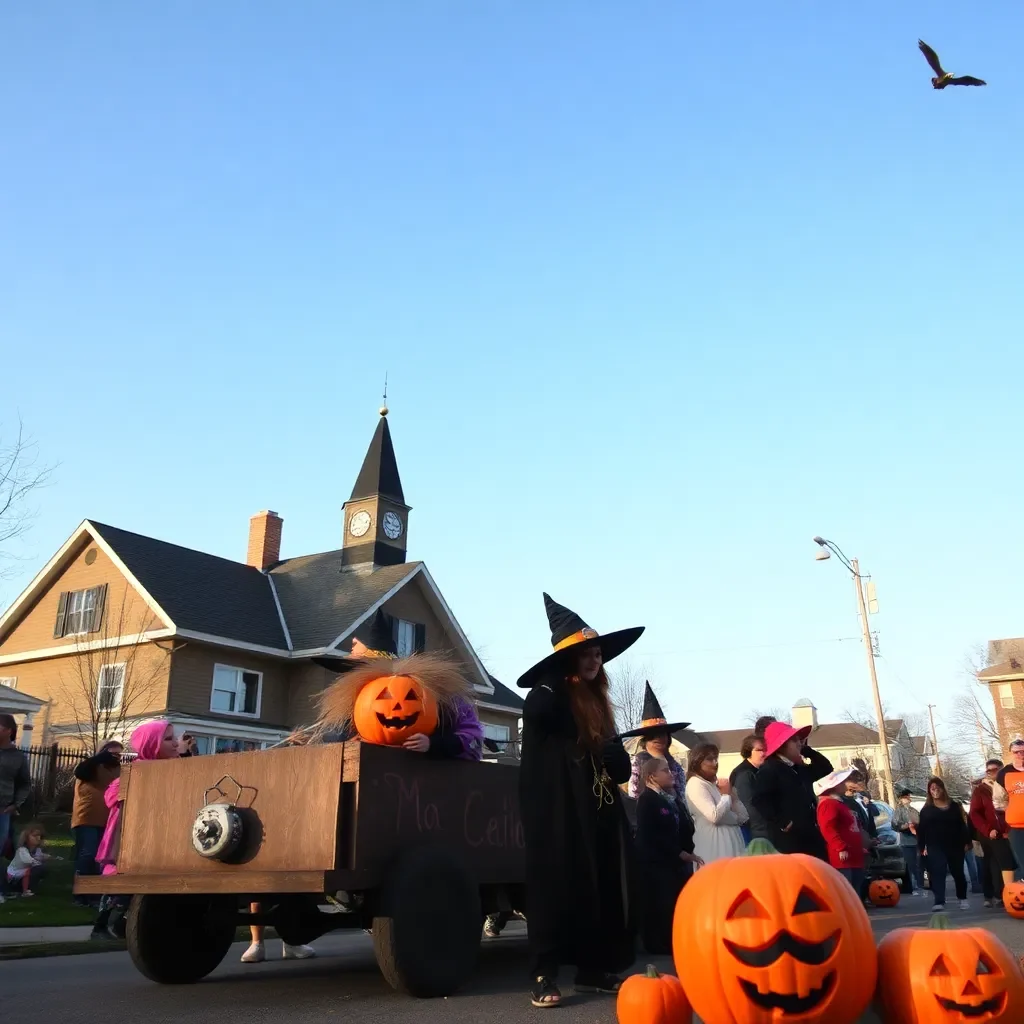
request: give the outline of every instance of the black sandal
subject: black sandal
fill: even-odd
[[[561,993],[553,980],[547,977],[541,976],[536,979],[531,991],[531,1001],[533,1006],[537,1008],[553,1008],[561,1005]]]
[[[617,994],[622,983],[620,978],[614,975],[596,972],[592,973],[578,974],[574,986],[575,991],[579,993],[593,993],[613,995]]]

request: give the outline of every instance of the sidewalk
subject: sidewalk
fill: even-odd
[[[90,924],[79,926],[49,927],[22,927],[0,928],[0,947],[7,946],[40,943],[88,941],[92,928]]]

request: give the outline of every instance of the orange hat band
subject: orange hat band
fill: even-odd
[[[661,718],[644,719],[640,724],[640,728],[648,728],[654,726],[667,725],[667,719]]]
[[[554,651],[559,651],[571,646],[590,640],[595,640],[599,638],[597,631],[586,627],[565,638],[554,645]]]

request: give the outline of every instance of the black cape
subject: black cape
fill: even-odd
[[[816,800],[812,783],[832,772],[832,764],[825,756],[805,745],[802,756],[810,763],[789,764],[774,756],[769,756],[758,770],[754,781],[753,804],[766,835],[764,835],[780,853],[803,853],[827,860],[827,847],[817,825]],[[754,833],[755,837],[762,835],[760,831]]]
[[[618,786],[629,781],[631,762],[619,739],[610,741],[593,759],[610,777],[610,803],[598,801],[592,758],[581,746],[564,679],[547,677],[532,689],[524,704],[520,776],[520,806],[525,842],[527,927],[534,969],[553,969],[560,964],[575,964],[578,969],[618,973],[635,963],[635,889],[630,829]]]

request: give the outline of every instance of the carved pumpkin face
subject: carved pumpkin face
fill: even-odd
[[[870,901],[876,907],[892,907],[897,906],[900,900],[900,890],[898,884],[890,879],[881,879],[870,882],[868,893]]]
[[[716,861],[697,872],[685,886],[677,902],[673,926],[673,949],[677,972],[696,1015],[720,1024],[854,1024],[869,1003],[874,987],[876,964],[871,926],[861,902],[850,884],[825,862],[805,855],[780,855],[773,852],[753,860],[744,856]],[[751,846],[747,853],[755,855],[769,845]]]
[[[1018,882],[1012,882],[1004,885],[1003,896],[1004,907],[1011,916],[1018,918],[1024,918],[1024,883]]]
[[[890,1019],[911,1024],[931,1024],[935,1022],[1009,1022],[1024,1019],[1024,974],[1011,953],[992,933],[982,928],[951,929],[935,920],[936,927],[917,929],[898,929],[883,937],[878,948],[879,972],[878,999]]]
[[[360,691],[354,705],[353,722],[361,740],[380,745],[400,745],[415,734],[431,735],[437,727],[438,713],[436,701],[415,678],[408,676],[382,676],[368,682]]]

